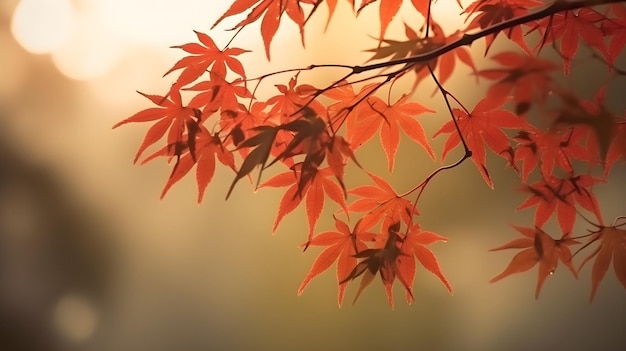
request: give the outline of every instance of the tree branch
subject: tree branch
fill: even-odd
[[[475,33],[465,33],[459,40],[452,42],[437,49],[429,52],[401,59],[391,60],[384,62],[362,66],[353,66],[353,73],[355,74],[402,64],[410,64],[423,63],[439,57],[448,52],[462,46],[470,46],[473,42],[486,36],[530,22],[548,17],[563,11],[579,9],[580,8],[622,2],[626,0],[575,0],[571,1],[565,0],[556,0],[555,2],[539,11],[505,21],[489,27]]]

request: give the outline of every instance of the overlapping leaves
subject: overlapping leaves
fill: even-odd
[[[540,228],[515,227],[524,237],[509,242],[503,245],[490,250],[491,251],[496,251],[508,249],[523,249],[514,256],[510,263],[503,272],[491,279],[490,283],[496,282],[512,274],[521,273],[526,271],[538,264],[538,278],[535,293],[535,298],[539,297],[541,289],[547,277],[551,276],[555,272],[559,262],[563,263],[576,278],[578,273],[573,266],[572,261],[572,256],[569,246],[579,243],[565,235],[559,239],[555,240]]]
[[[510,141],[503,129],[524,130],[530,128],[529,124],[524,120],[510,111],[501,109],[502,105],[507,101],[508,97],[496,96],[487,96],[477,103],[474,109],[469,113],[461,109],[453,109],[454,121],[447,122],[433,135],[449,134],[443,149],[442,159],[445,159],[448,153],[461,144],[462,137],[471,152],[471,158],[487,184],[493,188],[493,183],[487,169],[485,144],[496,154],[504,157],[505,153],[511,148]],[[462,136],[457,133],[457,124]]]
[[[438,234],[422,230],[417,222],[419,197],[434,176],[471,158],[487,184],[494,187],[487,165],[487,149],[507,160],[520,176],[523,190],[528,196],[517,209],[534,209],[534,227],[515,227],[524,236],[492,250],[520,249],[503,272],[491,280],[496,281],[539,265],[535,297],[560,262],[576,276],[570,249],[581,238],[588,238],[578,252],[597,245],[580,266],[593,259],[591,300],[612,263],[618,280],[626,287],[626,257],[623,225],[605,226],[594,188],[608,180],[610,171],[626,158],[626,122],[621,111],[612,111],[605,102],[606,89],[598,89],[593,100],[583,99],[570,89],[563,89],[555,78],[560,63],[533,56],[521,24],[503,30],[523,51],[502,51],[491,56],[494,66],[478,70],[467,46],[466,36],[532,13],[542,2],[527,0],[477,0],[464,10],[468,20],[466,31],[448,34],[430,14],[428,0],[411,0],[411,4],[425,19],[422,27],[404,25],[405,40],[386,38],[401,9],[401,0],[347,0],[357,15],[378,2],[378,44],[370,60],[406,60],[385,68],[365,79],[355,75],[372,71],[372,67],[333,65],[329,67],[351,68],[352,72],[322,88],[299,82],[300,74],[318,66],[281,72],[298,72],[283,84],[275,84],[275,95],[264,98],[255,95],[258,89],[249,87],[277,73],[250,80],[240,59],[248,50],[228,45],[221,48],[210,35],[195,31],[198,42],[174,46],[188,53],[165,73],[178,75],[165,95],[141,94],[157,106],[141,110],[113,126],[139,122],[152,123],[137,151],[135,163],[151,148],[157,147],[142,163],[163,158],[173,166],[160,198],[195,167],[199,203],[219,164],[234,172],[234,178],[226,194],[227,199],[244,178],[254,183],[256,188],[286,188],[278,207],[273,232],[285,216],[304,202],[308,226],[305,247],[324,246],[298,290],[299,295],[319,275],[336,262],[339,306],[351,281],[360,279],[354,302],[379,274],[389,302],[393,306],[392,287],[396,280],[403,286],[409,303],[415,300],[413,285],[417,268],[422,266],[453,291],[429,245],[446,239]],[[624,75],[616,62],[624,47],[625,7],[620,2],[603,11],[587,8],[563,11],[523,25],[540,34],[534,53],[551,44],[559,51],[567,74],[582,42],[592,53],[591,59],[606,63],[615,78]],[[372,162],[357,162],[356,151],[378,133],[390,173],[394,170],[402,132],[434,160],[435,151],[417,116],[427,112],[450,117],[433,135],[446,135],[441,160],[462,145],[464,156],[459,162],[442,166],[405,193],[399,194],[390,182],[368,170]],[[270,58],[270,45],[285,14],[296,24],[304,44],[304,28],[323,1],[328,5],[328,22],[333,15],[339,0],[236,0],[212,27],[235,15],[247,16],[231,29],[240,29],[258,21],[266,55]],[[457,72],[458,62],[468,66],[482,82],[488,81],[487,93],[471,111],[463,106],[461,92],[447,81]],[[432,77],[449,110],[435,111],[420,104],[422,94],[415,87]],[[346,167],[350,163],[364,169],[372,183],[346,188]],[[336,204],[335,230],[316,234],[317,221],[330,202]],[[408,72],[416,72],[413,91],[392,102],[392,90]],[[580,217],[596,228],[589,234],[575,236]],[[553,217],[562,233],[556,240],[543,229]],[[286,170],[261,183],[262,175],[270,167],[282,167]],[[482,36],[489,51],[499,32],[492,31]],[[380,89],[391,81],[385,100]],[[427,56],[443,48],[448,51],[436,56]],[[542,119],[538,123],[530,117],[536,112]],[[410,201],[409,195],[418,193],[417,200]]]
[[[582,269],[587,262],[595,258],[592,268],[591,280],[591,289],[590,302],[594,299],[601,281],[603,280],[609,268],[611,261],[613,262],[614,272],[622,286],[626,289],[626,230],[622,229],[624,225],[620,225],[607,227],[600,227],[598,231],[592,233],[590,240],[585,246],[590,245],[598,241],[600,245],[590,254],[589,254],[581,264],[579,270]]]

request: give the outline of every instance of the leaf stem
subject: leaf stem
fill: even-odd
[[[227,49],[240,32],[242,31],[243,27],[240,27],[231,38],[225,46],[221,51],[223,51]]]
[[[247,78],[246,81],[252,81],[259,80],[259,81],[272,76],[285,73],[293,72],[297,72],[308,71],[320,68],[338,68],[353,69],[353,66],[349,65],[339,64],[311,64],[310,66],[304,67],[286,69],[275,71],[258,76],[254,78]],[[351,73],[347,75],[349,77],[355,73]]]
[[[426,26],[424,39],[427,39],[429,35],[430,26],[431,18],[431,10],[432,2],[435,0],[429,0],[428,3],[427,14],[426,18],[426,22],[425,26]]]
[[[465,139],[461,131],[457,121],[455,117],[449,100],[448,95],[452,96],[454,100],[458,102],[468,115],[470,115],[469,111],[451,94],[443,87],[437,78],[431,66],[427,64],[431,76],[442,94],[449,112],[450,112],[451,118],[455,126],[457,132],[464,148],[464,152],[467,157],[471,156],[472,152],[469,148]]]
[[[570,237],[567,239],[571,239],[573,240],[585,238],[593,235],[597,233],[597,232],[592,231],[588,231],[590,232],[589,234],[581,235],[574,237]]]
[[[464,148],[464,155],[458,160],[451,164],[439,167],[428,176],[419,184],[405,193],[398,196],[404,197],[409,195],[419,189],[419,191],[413,203],[412,213],[414,213],[420,198],[425,188],[435,175],[444,170],[455,168],[472,155],[471,151],[468,147],[466,142],[462,134],[459,126],[454,116],[450,102],[447,95],[451,95],[453,99],[458,102],[465,111],[469,114],[466,108],[451,94],[443,87],[437,78],[431,66],[428,64],[427,66],[432,77],[443,97],[449,111],[457,132]],[[412,224],[413,216],[411,216],[409,225],[407,227],[407,233]]]
[[[401,195],[398,195],[398,197],[405,197],[409,195],[419,189],[418,193],[415,200],[413,201],[413,205],[411,213],[415,213],[416,208],[420,198],[426,187],[429,183],[436,175],[442,171],[454,168],[458,166],[471,156],[471,154],[465,153],[460,159],[451,164],[446,165],[440,167],[435,170],[429,175],[419,184],[413,188]],[[410,216],[409,223],[407,227],[407,233],[411,226],[412,226],[413,216]]]
[[[447,165],[441,166],[435,170],[429,175],[419,184],[408,191],[398,196],[399,197],[405,197],[416,191],[418,189],[426,186],[435,175],[442,171],[454,168],[460,165],[465,160],[471,156],[465,154],[458,160],[453,163]],[[421,190],[417,200],[418,200],[423,190]]]
[[[601,231],[597,231],[589,234],[590,236],[595,234],[599,234],[588,242],[583,245],[583,246],[579,248],[572,254],[572,258],[573,258],[580,252],[598,240],[602,235]],[[590,257],[593,256],[592,254]]]
[[[626,220],[626,216],[617,216],[613,222],[613,227],[620,227],[626,225],[626,222],[622,223],[618,225],[618,221],[622,220]]]

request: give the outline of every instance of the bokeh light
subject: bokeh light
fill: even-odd
[[[61,335],[68,340],[74,342],[81,342],[90,338],[95,331],[98,323],[97,317],[97,313],[93,305],[85,297],[75,294],[69,294],[62,297],[57,303],[54,309],[53,316],[53,321],[54,325]]]
[[[216,18],[216,14],[223,12],[230,5],[229,1],[182,0],[175,1],[165,0],[110,0],[106,1],[94,1],[100,16],[111,33],[130,42],[155,45],[163,47],[181,44],[186,40],[195,39],[192,30],[206,31],[212,24],[211,19]]]
[[[188,0],[178,1],[156,0],[112,0],[108,1],[88,0],[77,1],[63,0],[21,0],[16,7],[12,19],[12,32],[17,41],[29,52],[40,54],[51,54],[54,63],[61,73],[70,78],[78,80],[88,80],[101,77],[110,72],[120,59],[137,45],[157,47],[162,49],[194,40],[193,29],[207,31],[210,25],[207,14],[224,11],[227,7],[228,2],[219,2]],[[219,30],[215,36],[217,41],[227,42],[233,34]],[[170,50],[171,57],[175,57],[174,50]]]
[[[69,39],[74,29],[74,12],[70,0],[49,0],[45,1],[37,0],[22,0],[18,4],[14,12],[11,25],[11,30],[14,36],[23,47],[30,52],[38,54],[53,52],[64,45]]]
[[[115,38],[105,31],[103,26],[98,22],[102,19],[94,13],[86,12],[81,12],[76,15],[77,30],[73,31],[67,43],[53,52],[52,57],[54,63],[61,73],[70,78],[80,80],[87,80],[99,77],[104,75],[111,71],[113,67],[119,60],[122,53],[120,43]]]

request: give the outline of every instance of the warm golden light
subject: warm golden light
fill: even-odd
[[[161,53],[171,52],[173,57],[179,57],[178,53],[168,47],[197,40],[193,31],[209,32],[211,24],[217,19],[217,14],[224,12],[227,8],[228,2],[202,2],[194,0],[168,1],[134,0],[82,0],[79,7],[73,8],[70,0],[21,0],[14,12],[12,26],[12,32],[17,41],[29,52],[41,54],[51,53],[55,66],[67,77],[78,80],[90,80],[107,74],[131,48],[138,45],[159,48]],[[223,27],[210,32],[219,46],[225,45],[235,32],[225,31]],[[260,38],[251,36],[255,41]]]
[[[444,30],[447,35],[451,34],[457,30],[461,30],[465,28],[467,24],[465,21],[466,15],[461,15],[463,8],[461,8],[456,0],[438,0],[433,2],[431,12],[432,10],[432,17]],[[464,8],[472,1],[465,1],[460,1]]]
[[[80,80],[87,80],[104,75],[109,72],[118,61],[122,53],[120,42],[108,32],[106,32],[103,26],[99,24],[100,18],[92,11],[78,13],[76,17],[77,30],[74,30],[68,42],[62,47],[52,53],[52,57],[55,65],[61,73],[70,78]]]
[[[69,38],[72,32],[74,25],[74,15],[70,0],[50,0],[46,1],[28,0],[21,0],[14,12],[11,25],[12,34],[23,47],[30,52],[39,54],[52,52],[62,46]]]
[[[197,204],[197,165],[159,201],[160,194],[176,164],[177,158],[159,157],[144,165],[132,164],[136,152],[156,120],[111,129],[115,123],[156,105],[136,92],[166,96],[182,70],[162,76],[188,52],[170,47],[198,40],[193,30],[208,34],[221,49],[237,31],[229,30],[246,17],[254,6],[210,29],[235,0],[0,0],[0,108],[0,351],[29,350],[69,351],[216,350],[540,350],[618,349],[624,340],[626,294],[611,266],[592,305],[588,303],[594,260],[587,262],[576,278],[561,261],[554,275],[547,278],[539,300],[534,299],[538,267],[490,285],[489,281],[506,267],[520,250],[487,251],[521,236],[510,224],[532,228],[535,210],[514,211],[526,197],[511,162],[488,150],[489,171],[496,186],[490,190],[470,159],[458,168],[441,171],[420,193],[419,216],[413,219],[426,231],[432,231],[450,239],[431,248],[455,293],[451,297],[439,279],[421,266],[416,267],[413,305],[404,304],[405,289],[397,275],[393,289],[396,310],[390,310],[380,273],[352,307],[360,280],[350,283],[341,309],[337,305],[338,280],[334,263],[298,296],[297,289],[325,247],[313,245],[301,252],[308,233],[306,200],[284,218],[273,237],[271,230],[288,187],[263,187],[253,194],[259,169],[240,181],[228,202],[223,200],[237,172],[229,167],[218,166],[201,204]],[[288,85],[295,72],[288,71],[259,80],[254,78],[274,71],[325,64],[347,65],[302,71],[297,82],[321,88],[351,73],[351,66],[383,62],[387,59],[372,59],[378,46],[380,5],[394,1],[374,0],[357,17],[351,1],[339,0],[326,32],[329,1],[322,1],[305,29],[305,49],[297,25],[285,14],[271,45],[271,63],[265,56],[260,20],[241,30],[230,46],[253,50],[239,55],[256,102],[281,94],[276,85]],[[346,168],[347,207],[359,199],[357,187],[375,184],[368,171],[385,178],[398,194],[409,191],[435,171],[463,156],[460,146],[445,160],[440,159],[448,136],[432,136],[453,118],[443,96],[456,108],[472,110],[498,79],[479,78],[451,52],[456,64],[442,94],[430,76],[413,88],[415,72],[380,88],[376,96],[391,106],[403,94],[412,94],[410,100],[437,111],[418,116],[438,160],[434,161],[402,132],[393,174],[389,172],[385,152],[378,134],[354,155],[362,167],[350,160]],[[616,58],[613,74],[582,45],[568,77],[562,75],[562,61],[549,43],[539,57],[556,65],[549,81],[586,101],[592,99],[595,88],[606,86],[606,97],[601,107],[621,118],[624,108],[621,69],[626,69],[626,53]],[[608,224],[626,208],[626,168],[616,165],[607,184],[597,184],[598,203]],[[466,46],[478,72],[506,67],[490,57],[504,51],[523,52],[501,32],[486,58],[484,38]],[[406,0],[391,23],[384,39],[406,41],[405,23],[423,37],[424,18]],[[433,17],[447,36],[468,25],[456,0],[433,0]],[[335,230],[333,214],[353,228],[366,212],[347,215],[327,195],[315,234]],[[356,93],[366,84],[384,81],[396,68],[348,76]],[[234,150],[233,135],[220,130],[218,119],[231,115],[214,113],[203,124],[224,141],[225,149]],[[549,117],[560,112],[559,97],[553,95],[535,109]],[[261,174],[262,182],[290,169],[279,161]],[[560,238],[559,220],[550,221],[544,229]],[[597,242],[574,257],[577,265],[601,243]],[[144,154],[156,153],[168,144],[166,135]],[[583,221],[572,235],[581,236],[594,227]],[[517,130],[510,129],[511,148],[523,141]],[[337,102],[330,93],[319,98],[325,106]],[[197,91],[182,92],[185,105]],[[607,47],[621,34],[604,37]],[[244,159],[237,155],[235,164],[240,170]],[[306,14],[313,7],[300,1]],[[484,0],[461,0],[466,9],[471,2]],[[379,225],[367,231],[384,233]],[[247,109],[251,99],[239,99]],[[544,176],[537,170],[530,181]],[[610,8],[603,16],[616,16]],[[353,1],[357,9],[365,0]],[[346,127],[336,134],[346,137]],[[594,216],[582,207],[585,217]],[[417,191],[406,199],[416,200]],[[347,94],[341,99],[355,101]]]
[[[186,0],[173,1],[163,0],[107,0],[109,1],[98,1],[99,13],[108,30],[113,34],[128,41],[141,43],[158,45],[164,47],[181,44],[195,39],[193,30],[207,32],[217,16],[226,10],[230,2],[226,1],[208,1]]]

